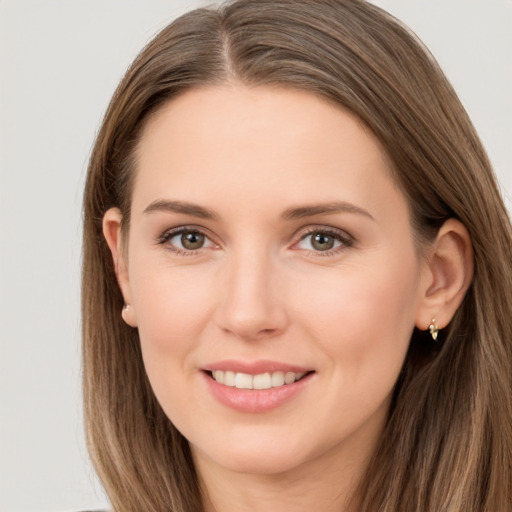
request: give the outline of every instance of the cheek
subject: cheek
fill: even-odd
[[[330,271],[323,280],[318,274],[313,292],[310,285],[307,299],[296,305],[295,317],[301,330],[301,337],[312,340],[320,354],[319,376],[322,380],[322,390],[327,391],[313,402],[308,413],[315,419],[315,423],[323,425],[326,443],[360,432],[362,440],[369,431],[375,434],[383,425],[387,416],[391,395],[403,364],[414,325],[414,314],[417,291],[416,287],[417,271],[415,263],[409,264],[344,268],[336,278]],[[315,424],[309,434],[315,435]]]
[[[329,274],[324,280],[318,279],[315,287],[308,296],[307,308],[297,305],[297,318],[310,319],[303,322],[303,326],[328,356],[334,369],[345,383],[373,386],[386,383],[392,387],[402,366],[414,326],[419,275],[415,257],[398,262],[384,261],[380,264],[376,260],[372,266],[345,267],[338,275]]]
[[[176,267],[161,261],[157,258],[149,258],[145,261],[134,262],[135,272],[130,278],[139,328],[151,332],[153,339],[158,334],[165,337],[170,341],[181,334],[197,328],[201,325],[200,313],[204,313],[209,309],[208,300],[214,290],[213,284],[200,267]]]
[[[184,271],[164,265],[142,265],[140,274],[134,276],[134,299],[144,367],[154,393],[165,413],[179,430],[187,432],[190,427],[190,418],[197,418],[191,424],[201,421],[196,407],[191,408],[191,404],[197,404],[197,397],[191,384],[197,382],[195,359],[202,338],[201,333],[204,329],[205,318],[209,316],[211,298],[214,290],[210,289],[207,281],[196,272]]]
[[[133,276],[133,294],[142,351],[147,372],[154,387],[158,389],[158,381],[166,379],[175,372],[191,371],[190,358],[199,344],[204,326],[212,310],[213,284],[198,271],[191,272],[190,269],[180,269],[154,264],[152,265],[139,265],[141,272]]]

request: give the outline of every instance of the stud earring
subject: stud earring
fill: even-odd
[[[123,307],[123,311],[128,311],[130,308],[130,304],[125,304]]]
[[[429,331],[431,335],[433,340],[436,341],[438,336],[439,330],[439,328],[436,322],[436,320],[437,319],[433,318],[429,326]]]

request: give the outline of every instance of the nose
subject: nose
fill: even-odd
[[[288,321],[282,287],[282,277],[279,272],[278,266],[268,255],[260,253],[234,255],[227,263],[219,292],[221,298],[217,313],[217,324],[224,331],[244,340],[254,340],[273,337],[283,332],[286,328]]]

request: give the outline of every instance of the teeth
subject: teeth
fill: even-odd
[[[295,373],[291,372],[287,372],[284,376],[284,377],[285,384],[290,384],[294,382],[295,380]]]
[[[241,373],[237,373],[235,377],[235,386],[239,389],[252,389],[253,387],[253,377],[250,375]]]
[[[224,371],[224,376],[223,383],[228,386],[233,387],[235,386],[236,381],[235,376],[236,378],[235,372],[230,371],[226,371],[225,373]]]
[[[272,387],[271,382],[271,377],[270,373],[264,373],[266,374],[261,374],[253,376],[253,389],[268,389]]]
[[[281,386],[285,384],[284,372],[278,371],[279,372],[274,372],[271,377],[271,383],[272,387],[277,387]]]
[[[304,377],[307,372],[285,372],[279,371],[271,373],[266,373],[255,375],[251,375],[243,373],[237,373],[230,371],[214,370],[212,373],[213,378],[219,383],[224,385],[241,389],[255,389],[260,390],[273,388],[282,386],[286,384],[290,384]]]

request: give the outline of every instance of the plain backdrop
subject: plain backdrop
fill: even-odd
[[[106,499],[90,465],[85,449],[80,398],[80,335],[79,298],[81,197],[87,161],[96,131],[113,90],[130,62],[142,47],[167,22],[190,8],[211,3],[198,0],[0,0],[0,337],[0,512],[55,512],[106,507]],[[509,206],[512,189],[512,1],[506,0],[374,0],[407,23],[432,50],[455,87],[472,118],[491,157]]]

